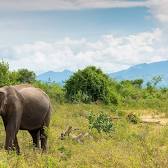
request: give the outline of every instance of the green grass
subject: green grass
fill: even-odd
[[[102,105],[97,105],[93,104],[89,105],[81,104],[63,104],[61,105],[53,103],[53,111],[51,124],[48,132],[49,136],[48,147],[49,148],[47,153],[41,154],[41,150],[33,150],[31,139],[29,134],[25,131],[19,131],[18,138],[21,149],[21,154],[19,157],[14,153],[7,154],[3,149],[5,134],[2,122],[0,125],[0,168],[47,168],[60,168],[64,167],[81,168],[102,168],[106,167],[125,168],[152,168],[167,167],[168,163],[168,127],[155,125],[135,124],[128,123],[125,117],[127,113],[134,112],[138,115],[145,113],[151,112],[151,110],[144,110],[124,109],[117,111],[114,107]],[[89,130],[88,125],[88,120],[87,118],[90,112],[97,114],[98,113],[104,112],[111,116],[115,116],[117,114],[121,114],[121,119],[112,121],[114,122],[114,131],[109,134],[103,133],[99,133],[95,130]],[[67,137],[64,141],[59,139],[61,132],[69,126],[75,128],[79,128],[81,131],[75,131],[74,134],[78,134],[81,132],[88,132],[93,138],[85,138],[83,144],[78,143]]]

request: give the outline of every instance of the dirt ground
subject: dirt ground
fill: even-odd
[[[162,115],[151,115],[147,114],[149,115],[142,115],[140,118],[143,123],[152,123],[159,124],[165,126],[163,125],[168,125],[168,118],[166,118],[164,114]]]

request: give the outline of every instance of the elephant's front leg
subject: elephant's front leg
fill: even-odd
[[[14,145],[15,145],[16,153],[19,154],[20,154],[20,148],[18,143],[17,136],[15,136]]]
[[[17,139],[15,139],[16,135],[18,131],[19,130],[15,128],[13,124],[8,124],[6,128],[6,136],[5,145],[5,149],[9,151],[10,150],[14,150],[14,144],[16,144]]]

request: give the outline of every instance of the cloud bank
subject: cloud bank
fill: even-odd
[[[144,7],[149,8],[149,9],[152,14],[158,21],[163,22],[168,22],[168,1],[166,0],[1,0],[0,3],[0,10],[3,11],[40,11],[61,10],[72,10],[89,9],[93,9],[100,8],[98,9],[107,8],[121,8],[140,7]]]
[[[168,40],[168,5],[167,0],[153,0],[139,1],[117,0],[47,0],[31,0],[27,1],[19,0],[6,0],[4,1],[0,1],[0,9],[8,9],[20,11],[45,10],[73,10],[93,8],[97,8],[138,7],[144,6],[148,7],[153,16],[158,22],[159,28],[157,28],[151,32],[144,32],[133,35],[123,36],[105,35],[101,37],[96,41],[92,42],[86,39],[75,40],[70,38],[66,38],[61,41],[50,42],[41,41],[28,44],[13,46],[0,46],[0,57],[9,62],[11,69],[28,68],[38,72],[42,72],[50,70],[60,71],[66,69],[75,70],[79,68],[82,68],[88,65],[94,65],[100,67],[107,72],[112,72],[127,68],[133,65],[142,63],[159,61],[168,59],[168,50],[167,46]]]
[[[148,0],[147,3],[148,3],[148,7],[149,7],[151,12],[153,15],[157,20],[158,21],[161,23],[167,23],[168,21],[168,1],[166,0]]]
[[[154,17],[160,22],[168,22],[168,1],[166,0],[1,0],[0,3],[0,10],[3,11],[41,11],[62,10],[74,10],[89,9],[116,8],[121,8],[140,7],[144,7],[149,8],[149,10]]]
[[[98,40],[94,42],[89,41],[85,39],[75,40],[69,38],[65,38],[64,40],[51,43],[43,42],[34,42],[36,43],[7,47],[0,46],[0,55],[4,60],[9,62],[10,66],[14,69],[21,68],[28,68],[33,70],[37,72],[42,72],[50,70],[60,71],[66,69],[75,70],[79,68],[82,68],[88,65],[94,65],[100,67],[107,72],[112,72],[127,68],[132,65],[147,62],[152,62],[157,61],[164,60],[168,59],[168,51],[167,47],[162,44],[162,31],[159,29],[157,29],[152,32],[145,32],[134,35],[123,36],[119,36],[107,35],[103,36]]]
[[[3,10],[7,10],[26,11],[39,11],[58,10],[75,10],[84,9],[103,8],[116,8],[139,7],[146,6],[146,2],[145,1],[123,0],[3,0],[1,1],[0,2],[0,9]]]

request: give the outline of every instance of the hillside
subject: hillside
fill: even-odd
[[[163,62],[158,62],[147,64],[148,63],[136,65],[125,70],[124,70],[114,73],[108,74],[111,75],[109,76],[118,80],[131,80],[139,78],[144,79],[145,83],[148,81],[149,81],[155,76],[156,76],[160,75],[162,78],[162,83],[161,81],[160,86],[168,86],[168,61],[161,61]]]
[[[64,84],[62,83],[69,78],[69,77],[74,73],[68,70],[63,70],[65,71],[59,72],[49,71],[45,73],[41,74],[38,76],[37,77],[38,80],[45,82],[55,82],[60,84]]]
[[[160,61],[162,62],[158,62],[147,64],[148,63],[140,64],[136,65],[129,68],[128,69],[113,73],[110,73],[109,76],[115,79],[120,80],[132,80],[137,79],[139,78],[144,79],[145,83],[151,80],[154,76],[158,76],[159,74],[162,78],[162,83],[161,81],[160,86],[168,86],[168,61]],[[45,82],[55,82],[61,84],[63,84],[63,81],[67,80],[73,73],[74,72],[67,70],[63,70],[65,71],[59,72],[49,71],[45,73],[41,74],[37,77],[37,79]]]

